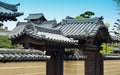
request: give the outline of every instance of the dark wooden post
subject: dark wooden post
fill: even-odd
[[[88,46],[84,48],[83,52],[86,57],[87,55],[87,58],[85,60],[85,75],[104,75],[103,69],[104,71],[103,66],[103,58],[100,52],[98,51],[100,51],[100,47],[94,46]]]
[[[62,50],[56,51],[58,50],[54,51],[47,51],[47,55],[51,56],[51,57],[47,62],[46,67],[46,71],[47,75],[63,75],[63,67],[64,53],[64,49]]]

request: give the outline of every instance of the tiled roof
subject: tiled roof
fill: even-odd
[[[0,62],[16,62],[29,61],[44,61],[48,59],[48,56],[44,55],[42,51],[33,50],[35,51],[29,50],[0,50]]]
[[[113,50],[113,51],[117,51],[120,52],[120,50],[119,46],[118,47],[114,47]]]
[[[68,16],[66,16],[66,19],[75,19],[75,18]]]
[[[111,39],[112,37],[113,42],[120,42],[120,38],[116,36],[110,35]]]
[[[47,41],[50,41],[64,43],[75,43],[75,41],[64,36],[62,36],[60,30],[53,29],[43,28],[38,25],[33,24],[29,23],[26,25],[25,26],[23,22],[23,25],[17,25],[10,33],[10,37],[8,38],[13,39],[14,39],[19,37],[25,34],[26,34],[31,37],[37,39],[42,40],[43,39]]]
[[[40,27],[48,28],[52,28],[56,26],[57,25],[57,21],[55,20],[51,20],[49,21],[43,21],[42,23],[38,24]]]
[[[90,18],[88,19],[66,19],[61,22],[57,27],[54,28],[56,29],[60,29],[63,33],[65,36],[83,36],[87,37],[88,36],[92,36],[96,34],[97,30],[101,27],[105,27],[101,19],[99,18]]]
[[[1,21],[8,20],[16,20],[16,17],[23,15],[23,13],[17,12],[17,9],[19,4],[13,5],[5,3],[0,1],[0,14],[1,18],[0,19]]]
[[[39,24],[36,24],[39,26],[39,27],[51,29],[55,27],[56,25],[57,27],[57,21],[55,20],[52,20],[48,21],[44,21]],[[20,25],[26,25],[30,22],[19,22],[18,21],[17,26]],[[31,22],[31,24],[35,25],[37,25],[35,24]],[[55,30],[57,29],[52,29]],[[59,29],[59,31],[60,31],[60,30]]]
[[[0,2],[0,6],[9,10],[14,11],[16,12],[17,10],[17,6],[21,4],[18,4],[14,5],[5,3],[1,1]]]
[[[111,60],[120,59],[120,54],[103,54],[104,59],[107,60]]]
[[[39,18],[44,17],[43,13],[38,13],[34,14],[29,14],[29,16],[25,18],[25,20],[36,19],[41,19]]]
[[[73,53],[69,52],[65,52],[64,55],[64,59],[67,60],[82,60],[86,59],[86,56],[83,55],[78,53],[78,52]]]
[[[68,51],[70,52],[65,52],[64,55],[64,59],[67,60],[84,60],[88,57],[84,55],[79,53],[80,52],[72,52]],[[102,55],[105,61],[106,60],[113,60],[120,59],[120,54],[102,54]]]

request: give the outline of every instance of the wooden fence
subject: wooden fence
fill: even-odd
[[[0,75],[46,75],[46,62],[11,62],[9,63],[0,63]],[[84,75],[84,61],[80,60],[82,61],[65,61],[64,64],[64,75]],[[105,60],[104,63],[104,75],[120,75],[120,60]]]

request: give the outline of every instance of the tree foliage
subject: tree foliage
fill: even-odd
[[[91,11],[87,11],[81,14],[79,15],[81,16],[76,16],[76,19],[89,18],[91,18],[94,14],[95,16],[95,13]]]
[[[116,3],[119,8],[120,6],[120,0],[114,0]]]
[[[76,16],[76,19],[83,19],[85,17],[80,16]]]
[[[117,38],[120,38],[120,19],[118,19],[117,22],[113,23],[115,24],[111,32],[116,35]]]
[[[113,53],[113,45],[109,45],[109,47],[107,43],[102,43],[101,48],[102,46],[102,50],[100,52],[103,54],[108,54]]]
[[[105,25],[108,29],[110,27],[110,23],[106,22],[105,21]]]
[[[2,25],[4,24],[0,22],[0,27],[4,26]]]
[[[118,9],[119,11],[120,9],[120,0],[113,0],[116,2]],[[120,15],[120,11],[118,14]]]
[[[85,19],[86,18],[91,18],[94,14],[95,16],[95,13],[91,11],[86,11],[84,14]]]
[[[7,39],[9,38],[6,36],[0,36],[0,48],[11,48],[12,46],[11,41]]]

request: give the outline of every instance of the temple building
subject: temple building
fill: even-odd
[[[22,44],[24,48],[29,49],[27,48],[32,48],[42,50],[46,50],[46,54],[52,57],[48,60],[46,65],[47,69],[47,75],[63,75],[63,67],[64,53],[65,49],[74,48],[76,48],[82,51],[85,56],[85,75],[103,75],[103,57],[99,52],[101,48],[101,46],[100,48],[101,43],[105,42],[107,43],[112,41],[107,28],[102,21],[103,17],[98,18],[80,19],[76,19],[68,16],[59,23],[57,24],[56,20],[49,20],[49,21],[44,17],[43,13],[39,13],[35,14],[31,14],[27,17],[24,19],[28,21],[26,22],[18,22],[16,26],[11,32],[9,36],[9,37],[12,41],[12,44]],[[94,64],[95,63],[97,64]]]
[[[29,49],[29,48],[41,50],[46,51],[46,54],[47,55],[40,54],[37,52],[22,52],[16,52],[16,55],[13,55],[14,51],[7,53],[1,55],[2,58],[0,60],[5,61],[12,61],[14,60],[13,57],[20,58],[18,57],[23,58],[22,61],[29,61],[27,60],[33,61],[40,60],[44,59],[45,60],[46,55],[50,56],[50,58],[46,63],[46,75],[63,75],[63,67],[64,55],[65,49],[76,48],[82,51],[84,56],[83,55],[83,59],[85,59],[85,75],[104,75],[103,61],[104,59],[103,55],[100,52],[101,48],[100,45],[104,42],[106,42],[107,43],[112,41],[107,28],[104,24],[102,20],[103,20],[103,17],[97,18],[99,17],[94,18],[82,19],[76,19],[69,16],[68,16],[59,23],[57,25],[57,21],[55,20],[47,20],[43,14],[44,13],[37,13],[35,14],[31,14],[27,17],[24,19],[28,21],[26,22],[18,22],[15,28],[10,32],[9,37],[9,38],[12,42],[12,44],[22,44],[25,49]],[[24,14],[16,11],[19,4],[13,5],[0,2],[0,21],[4,21],[11,20],[16,21],[17,19],[15,18]],[[38,59],[38,57],[42,55],[45,57],[41,57],[40,59]],[[4,59],[4,57],[9,59],[9,57],[12,59],[8,60]],[[36,58],[32,58],[31,54],[32,55],[36,57]],[[21,57],[25,55],[27,57]],[[19,59],[15,59],[16,62]],[[29,57],[28,58],[28,59],[25,58]]]

